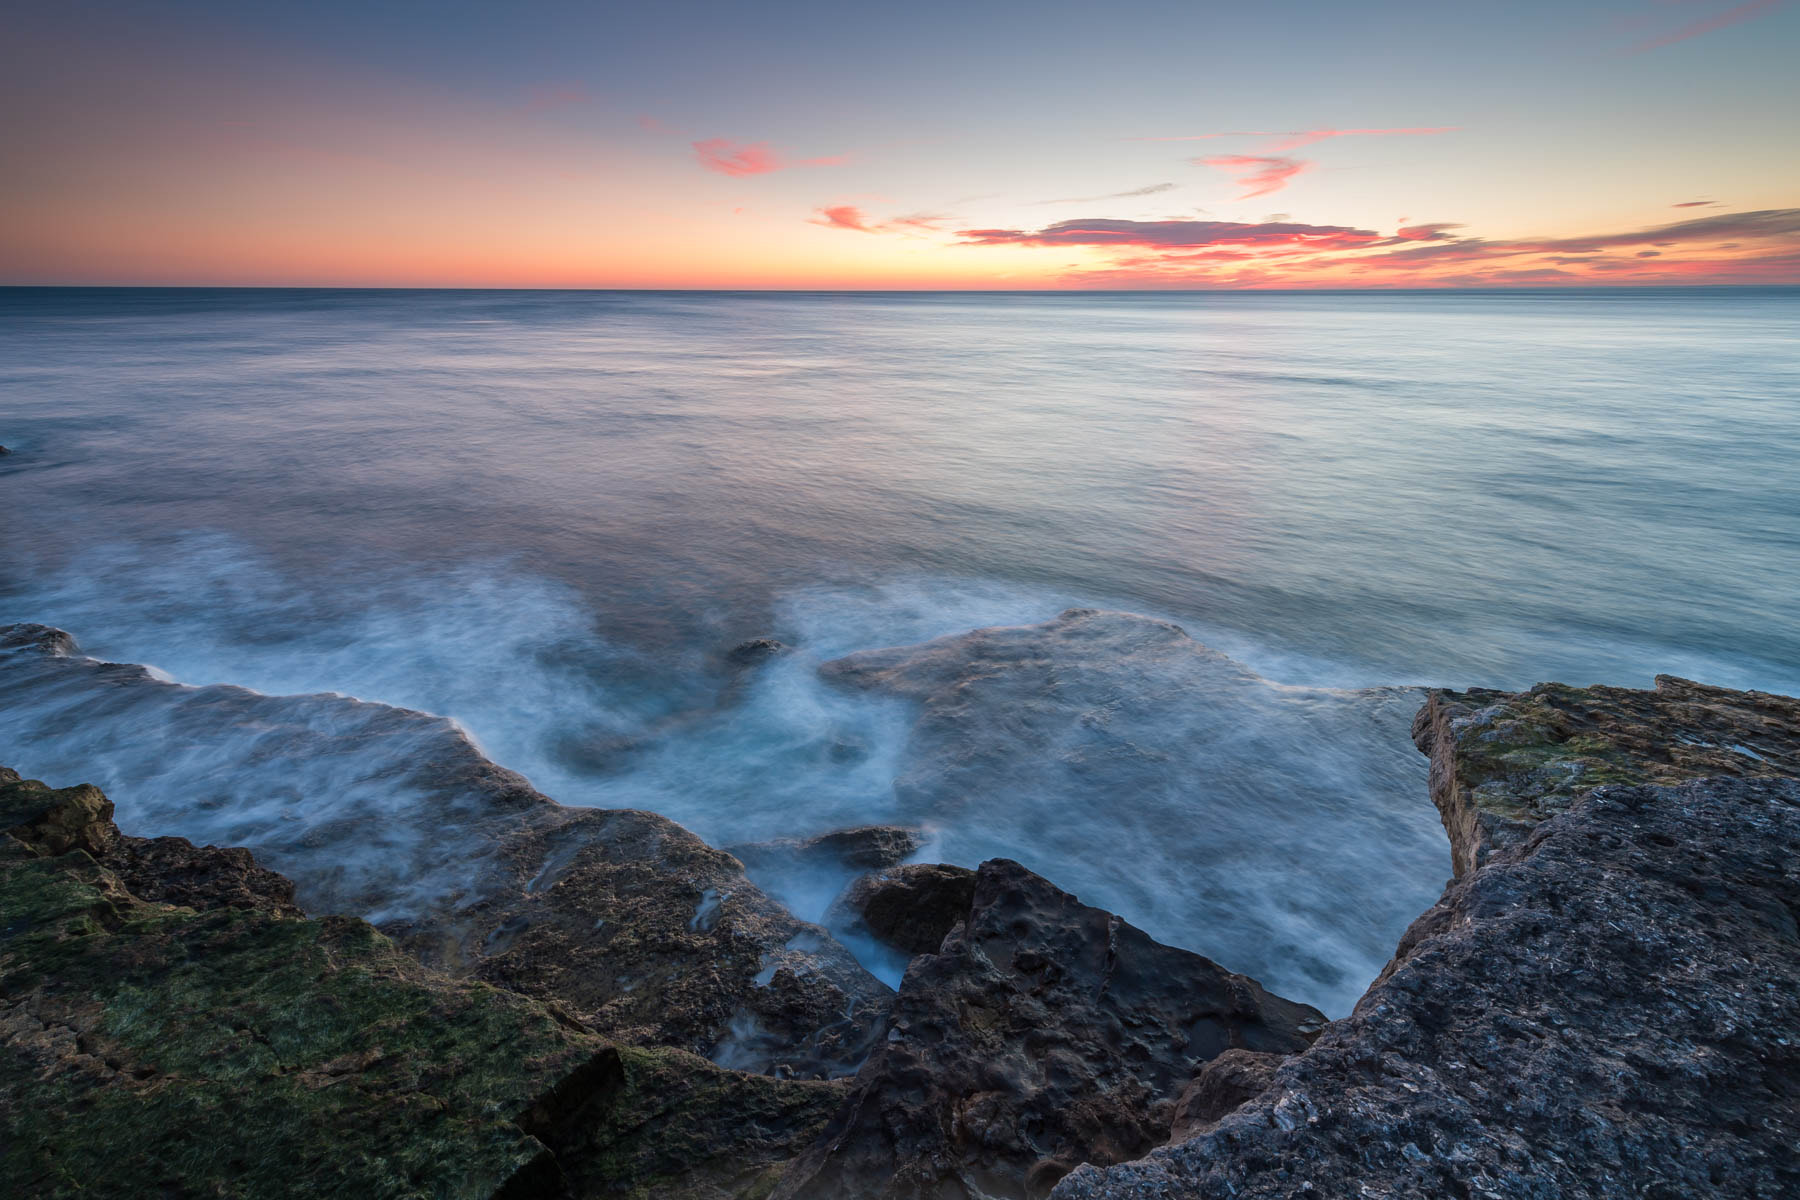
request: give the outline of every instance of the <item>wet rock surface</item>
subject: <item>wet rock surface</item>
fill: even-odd
[[[1617,1197],[1783,1197],[1800,1191],[1800,781],[1745,772],[1734,743],[1787,770],[1794,701],[1661,679],[1655,692],[1546,685],[1526,693],[1435,693],[1417,725],[1462,874],[1404,936],[1394,960],[1348,1018],[1332,1024],[1309,1052],[1281,1063],[1267,1087],[1196,1137],[1131,1163],[1078,1169],[1056,1189],[1057,1200],[1318,1196]]]
[[[70,635],[42,625],[0,628],[0,686],[52,694],[78,711],[123,712],[193,753],[221,728],[248,726],[317,790],[271,801],[264,809],[211,815],[203,790],[175,819],[205,822],[290,878],[305,911],[365,914],[429,965],[455,975],[487,980],[555,1004],[609,1036],[690,1050],[742,1069],[814,1077],[852,1074],[883,1032],[892,992],[820,928],[797,920],[748,880],[738,862],[667,819],[644,811],[564,808],[482,756],[459,727],[441,717],[335,696],[268,696],[235,686],[187,687],[158,680],[143,668],[81,658]],[[136,842],[133,857],[157,861],[145,874],[176,888],[180,844]],[[208,886],[195,874],[181,885],[195,898]]]
[[[924,845],[923,834],[915,827],[892,825],[870,825],[837,830],[807,839],[781,839],[728,846],[727,851],[740,860],[748,870],[777,873],[844,867],[865,870],[886,867],[901,863]]]
[[[818,1133],[848,1084],[791,1081],[733,1071],[679,1050],[611,1045],[558,1009],[497,988],[432,972],[361,920],[299,917],[241,848],[189,847],[180,853],[120,834],[110,821],[111,803],[93,787],[51,789],[0,770],[0,937],[0,1194],[23,1196],[491,1196],[505,1200],[617,1196],[699,1200],[762,1200],[782,1166]],[[96,857],[137,843],[151,846],[120,875]],[[257,874],[243,885],[257,904],[216,887],[249,863]],[[145,898],[158,888],[178,903]],[[204,904],[190,902],[199,878]]]
[[[54,790],[36,780],[22,780],[16,771],[0,766],[0,829],[39,854],[59,855],[80,849],[109,871],[137,898],[197,909],[236,908],[298,917],[291,881],[258,865],[248,851],[240,847],[197,846],[182,837],[141,838],[122,835],[113,822],[114,805],[99,789],[86,785]]]
[[[442,921],[400,933],[425,961],[561,1004],[596,1029],[620,1040],[685,1048],[739,1069],[809,1079],[852,1074],[884,1032],[892,993],[822,929],[796,919],[749,882],[737,860],[661,816],[636,810],[555,809],[503,842],[499,858],[511,877],[486,899]]]
[[[1125,612],[1072,608],[1046,623],[985,628],[913,645],[858,652],[823,664],[820,675],[838,686],[909,700],[915,713],[894,787],[895,819],[935,829],[934,858],[971,864],[995,857],[1058,863],[1054,881],[1094,903],[1129,916],[1157,937],[1201,951],[1286,993],[1339,1013],[1349,1011],[1413,917],[1437,897],[1446,878],[1440,828],[1424,797],[1426,769],[1407,741],[1423,691],[1406,687],[1348,690],[1286,686],[1264,678],[1168,622]]]
[[[827,925],[860,933],[900,952],[912,955],[935,952],[954,927],[967,919],[974,897],[977,874],[971,869],[942,864],[909,864],[858,877],[834,902],[826,917]]]
[[[1231,1047],[1289,1053],[1303,1049],[1324,1020],[1317,1011],[1281,998],[1197,955],[1161,945],[1115,916],[1087,906],[1014,862],[996,860],[981,865],[966,918],[938,950],[913,960],[896,1000],[891,1031],[816,1145],[792,1165],[774,1195],[782,1198],[1041,1197],[1062,1174],[1082,1161],[1115,1162],[1134,1157],[1166,1141],[1176,1099],[1201,1065]]]

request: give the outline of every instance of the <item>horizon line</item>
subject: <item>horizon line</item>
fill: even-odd
[[[379,292],[598,292],[663,294],[846,295],[967,294],[1010,295],[1105,294],[1387,293],[1534,292],[1552,293],[1590,291],[1627,292],[1800,290],[1800,279],[1790,282],[1723,283],[1605,283],[1366,286],[1076,288],[868,287],[704,287],[504,285],[334,284],[238,284],[0,283],[0,291],[356,291]]]

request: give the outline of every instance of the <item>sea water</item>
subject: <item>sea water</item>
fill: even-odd
[[[1152,932],[1340,1014],[1448,875],[1448,853],[1401,713],[1319,733],[1305,722],[1311,690],[1406,685],[1522,687],[1543,679],[1647,686],[1658,671],[1788,693],[1800,691],[1800,297],[1795,289],[1369,293],[899,294],[0,289],[0,525],[0,620],[56,624],[96,657],[143,664],[178,684],[232,683],[274,695],[336,692],[452,717],[491,756],[563,803],[654,808],[720,845],[922,815],[934,857],[970,864],[1003,853]],[[914,713],[903,700],[825,686],[815,668],[842,653],[1052,617],[1075,604],[1164,617],[1295,694],[1291,711],[1219,691],[1176,713],[1138,712],[1126,736],[1168,765],[1157,785],[1104,796],[1046,776],[921,814],[895,807]],[[13,690],[0,706],[0,762],[60,784],[89,780],[109,790],[128,832],[207,834],[214,815],[285,785],[251,729],[169,732],[84,697]],[[764,635],[795,649],[747,676],[730,668],[730,647]],[[805,917],[821,916],[830,887],[769,880]],[[294,801],[324,803],[335,785],[322,776]]]

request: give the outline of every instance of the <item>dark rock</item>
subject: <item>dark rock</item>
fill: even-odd
[[[455,914],[443,914],[428,925],[402,931],[403,940],[429,962],[537,997],[554,999],[596,1029],[625,1041],[680,1047],[744,1070],[811,1078],[847,1075],[858,1067],[882,1033],[892,994],[821,928],[799,921],[748,882],[738,861],[663,817],[642,811],[555,809],[539,822],[504,839],[499,856],[515,884]]]
[[[1406,740],[1422,689],[1335,690],[1278,685],[1195,640],[1173,623],[1128,613],[1073,608],[1045,623],[980,629],[915,645],[860,652],[823,664],[819,674],[830,683],[910,700],[916,712],[894,789],[893,819],[937,830],[933,858],[974,863],[1022,845],[1057,865],[1055,882],[1290,994],[1346,1012],[1391,952],[1396,937],[1442,891],[1444,853],[1435,815],[1423,801],[1426,770]]]
[[[1454,867],[1459,876],[1478,866],[1493,849],[1522,841],[1542,818],[1566,810],[1575,798],[1602,784],[1667,784],[1708,777],[1800,777],[1800,700],[1766,693],[1731,691],[1665,675],[1656,677],[1654,691],[1602,686],[1577,688],[1551,682],[1517,695],[1478,688],[1463,692],[1433,689],[1414,721],[1413,740],[1431,760],[1430,789],[1451,839]]]
[[[1180,1096],[1173,1113],[1170,1136],[1171,1144],[1183,1142],[1209,1128],[1226,1115],[1268,1088],[1277,1069],[1289,1056],[1283,1054],[1230,1049],[1208,1062]]]
[[[139,898],[85,847],[126,841],[105,821],[59,853],[53,840],[0,835],[0,1142],[0,1194],[22,1196],[258,1195],[379,1194],[401,1178],[415,1194],[486,1195],[539,1163],[545,1148],[510,1119],[603,1046],[597,1036],[569,1030],[532,1002],[484,987],[435,978],[362,921],[295,919],[265,910],[172,907]],[[50,807],[27,831],[69,827],[53,808],[88,810],[89,789],[39,788]],[[26,786],[8,779],[8,804],[23,804]]]
[[[0,1195],[63,1197],[199,1196],[438,1195],[520,1200],[615,1195],[685,1200],[763,1200],[784,1163],[815,1137],[849,1085],[744,1075],[678,1050],[608,1045],[556,1007],[427,970],[366,924],[345,918],[305,919],[277,902],[260,867],[224,887],[247,853],[121,836],[106,818],[70,819],[94,811],[94,788],[47,789],[0,767],[0,812],[35,841],[0,833]],[[97,861],[85,845],[138,850],[122,874]],[[81,842],[56,853],[40,831],[81,829]],[[139,887],[179,898],[180,907],[146,898]]]
[[[98,857],[107,854],[119,836],[112,820],[115,806],[98,789],[88,785],[53,790],[38,780],[22,780],[16,771],[0,767],[0,833],[6,833],[40,854],[60,855],[78,848]]]
[[[844,867],[862,870],[876,869],[898,864],[920,849],[925,842],[918,828],[895,825],[871,825],[838,830],[807,839],[782,839],[729,846],[726,851],[737,857],[749,870],[777,874],[821,868]]]
[[[97,711],[206,747],[223,730],[256,729],[257,784],[286,770],[304,782],[273,821],[262,803],[201,804],[182,788],[179,803],[152,815],[161,828],[236,841],[295,884],[295,899],[306,911],[366,914],[426,963],[457,977],[484,979],[553,1004],[612,1037],[690,1050],[746,1070],[829,1076],[853,1073],[882,1034],[892,993],[822,929],[798,920],[749,881],[738,862],[665,818],[647,812],[566,808],[535,791],[524,778],[487,760],[455,724],[440,717],[332,695],[270,696],[235,687],[190,688],[157,680],[142,668],[80,658],[69,635],[43,626],[0,627],[0,685],[32,704],[39,692],[56,697],[59,712],[73,695]],[[183,900],[264,896],[250,877],[197,850]],[[173,881],[182,846],[139,843],[133,854],[158,858],[153,874]],[[83,817],[67,830],[45,830],[43,837],[78,838]],[[204,883],[201,863],[226,874]]]
[[[1298,1052],[1324,1020],[1316,1010],[1287,1001],[1197,955],[1161,945],[1113,915],[1088,907],[1011,861],[993,860],[980,867],[967,922],[945,940],[939,953],[919,956],[910,965],[896,1001],[891,1033],[855,1079],[855,1088],[818,1141],[790,1168],[774,1195],[785,1198],[1040,1197],[1066,1170],[1083,1161],[1108,1163],[1130,1159],[1166,1141],[1176,1098],[1202,1064],[1233,1046],[1268,1052]]]
[[[1800,781],[1749,775],[1792,764],[1794,701],[1659,678],[1656,692],[1544,685],[1522,693],[1435,693],[1416,726],[1456,853],[1460,876],[1404,936],[1394,959],[1348,1018],[1332,1024],[1309,1051],[1280,1065],[1270,1086],[1193,1139],[1126,1164],[1076,1170],[1056,1189],[1057,1200],[1143,1200],[1148,1197],[1459,1196],[1476,1198],[1779,1197],[1800,1192]]]
[[[953,928],[967,919],[975,894],[976,871],[943,864],[910,864],[858,877],[838,898],[824,921],[829,927],[853,929],[906,954],[935,953]]]
[[[789,648],[783,643],[771,637],[757,637],[737,644],[726,655],[727,660],[732,666],[741,667],[755,665],[777,655],[787,652]]]
[[[138,838],[120,837],[112,852],[101,860],[139,898],[203,910],[224,907],[299,916],[303,913],[293,902],[294,886],[287,878],[259,866],[249,851],[240,847],[198,847],[181,837]]]

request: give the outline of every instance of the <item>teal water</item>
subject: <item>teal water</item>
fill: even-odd
[[[1800,291],[868,295],[11,289],[0,296],[0,554],[0,618],[62,625],[95,656],[149,664],[182,683],[231,682],[274,693],[336,691],[452,715],[496,758],[566,802],[657,807],[720,843],[888,817],[910,715],[898,705],[831,693],[799,669],[747,691],[726,687],[723,650],[766,633],[801,646],[806,661],[998,623],[1045,620],[1067,605],[1126,608],[1168,618],[1274,681],[1311,687],[1600,681],[1644,686],[1660,671],[1741,687],[1800,692]],[[943,855],[957,860],[1004,852],[1173,940],[1341,1010],[1448,871],[1410,746],[1354,746],[1334,783],[1307,774],[1262,740],[1208,752],[1204,773],[1230,776],[1234,824],[1265,833],[1206,856],[1207,780],[1183,775],[1190,797],[997,796],[994,807],[1040,806],[1033,822],[985,823],[980,804],[933,815]],[[83,774],[119,791],[123,820],[180,826],[179,783],[157,776],[155,739],[119,730],[105,761],[18,706],[0,721],[0,759],[47,776]],[[1322,866],[1300,835],[1309,804],[1385,814],[1337,867]],[[1150,862],[1108,863],[1096,807],[1153,832]],[[1182,721],[1137,732],[1186,771]],[[256,786],[221,732],[221,787]],[[1253,933],[1219,934],[1220,915],[1249,906]],[[594,749],[623,739],[649,748],[622,761]],[[1195,886],[1236,869],[1255,887]],[[1322,936],[1348,948],[1299,962]]]

